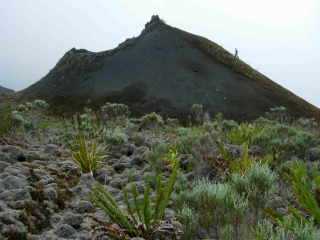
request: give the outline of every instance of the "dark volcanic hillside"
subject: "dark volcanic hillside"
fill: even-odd
[[[14,91],[10,89],[0,86],[0,94],[9,94],[14,93]]]
[[[66,53],[54,68],[42,79],[22,92],[22,96],[26,98],[44,98],[59,109],[68,110],[75,110],[89,101],[96,105],[107,101],[127,103],[134,113],[140,113],[154,111],[175,115],[185,114],[193,103],[201,103],[212,113],[223,112],[228,117],[239,119],[250,119],[261,115],[272,107],[281,105],[286,106],[291,113],[299,116],[318,117],[320,113],[318,109],[272,81],[229,53],[218,45],[206,39],[180,30],[167,25],[155,15],[137,38],[128,39],[113,50],[95,53],[84,50],[73,49]]]

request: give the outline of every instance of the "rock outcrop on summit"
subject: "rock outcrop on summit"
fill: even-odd
[[[285,106],[292,115],[319,118],[319,109],[308,103],[255,70],[245,63],[215,43],[202,37],[191,34],[168,25],[157,16],[153,16],[151,20],[139,36],[129,39],[122,43],[115,49],[96,53],[81,49],[72,49],[66,53],[53,69],[42,79],[22,92],[22,98],[40,98],[45,99],[57,109],[65,111],[73,111],[81,108],[89,102],[96,106],[108,101],[126,103],[134,114],[141,114],[153,111],[166,115],[177,117],[181,117],[186,115],[192,104],[202,104],[212,114],[222,112],[226,117],[240,120],[257,118],[274,106]]]

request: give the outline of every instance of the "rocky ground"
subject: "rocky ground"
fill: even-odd
[[[176,159],[179,163],[178,177],[164,218],[155,225],[152,237],[146,239],[260,239],[279,239],[277,234],[279,229],[289,238],[280,238],[297,240],[301,239],[316,240],[320,234],[319,226],[310,217],[320,209],[320,204],[318,180],[320,175],[320,133],[318,123],[313,120],[303,119],[291,121],[282,111],[275,116],[269,115],[252,123],[239,124],[231,120],[225,120],[218,116],[213,120],[195,115],[194,122],[189,126],[183,126],[173,119],[165,119],[154,113],[138,118],[120,118],[110,121],[104,120],[104,109],[100,114],[102,119],[97,119],[97,114],[88,109],[76,119],[62,119],[49,115],[43,110],[37,110],[37,106],[45,106],[44,102],[38,101],[30,108],[28,104],[15,106],[15,110],[9,109],[14,121],[10,130],[0,137],[0,239],[42,240],[59,239],[112,239],[106,234],[117,229],[124,230],[100,209],[95,207],[89,197],[94,185],[99,183],[110,192],[121,209],[126,209],[123,190],[135,183],[141,197],[149,186],[154,189],[155,181],[159,175],[165,182],[172,171],[169,154],[173,150],[177,152]],[[80,130],[89,140],[93,139],[104,148],[105,153],[101,164],[93,174],[83,172],[75,162],[71,153]],[[301,175],[306,182],[311,181],[310,187],[304,186],[306,192],[310,198],[314,197],[315,208],[301,211],[303,204],[292,186],[293,182],[288,181],[288,171],[297,163],[305,165],[310,170],[310,174]],[[223,186],[228,187],[240,207],[228,205],[227,201],[217,202],[219,207],[209,205],[205,206],[206,200],[194,197],[202,191],[208,191]],[[278,224],[274,224],[264,212],[267,208],[294,222],[290,209],[294,209],[306,219],[306,225],[298,224],[288,230],[284,224],[280,229]],[[239,185],[245,183],[246,199],[235,191],[235,175],[239,180]],[[207,213],[218,210],[223,214],[212,223],[212,216]],[[259,222],[253,222],[256,209],[261,210]],[[197,186],[200,178],[207,181],[205,188]],[[240,223],[238,212],[241,206],[245,206]],[[261,227],[264,238],[256,238],[256,233]],[[117,106],[127,113],[126,107],[107,104],[105,108]],[[308,238],[299,238],[309,231]],[[209,222],[208,228],[204,229],[203,224]],[[224,215],[229,216],[229,220],[224,220]],[[230,238],[230,233],[239,235]],[[197,206],[198,200],[205,202]],[[183,219],[183,209],[187,215]],[[21,124],[18,128],[16,120]],[[225,237],[219,238],[218,233]]]
[[[89,174],[81,174],[80,170],[77,165],[73,162],[69,151],[60,146],[54,144],[38,145],[29,144],[13,145],[0,145],[0,231],[2,235],[10,239],[94,239],[99,233],[97,226],[108,219],[102,212],[94,208],[88,198],[88,194],[95,181],[108,185],[108,190],[112,192],[117,200],[121,200],[120,189],[128,183],[129,174],[139,187],[143,187],[143,175],[148,171],[143,155],[148,149],[144,146],[138,147],[132,144],[124,145],[116,155],[96,173],[94,178]]]

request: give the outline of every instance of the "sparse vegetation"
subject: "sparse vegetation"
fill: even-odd
[[[109,103],[104,111],[110,112],[107,122],[101,121],[101,112],[87,108],[81,113],[72,118],[56,119],[46,114],[47,105],[38,101],[23,104],[11,108],[7,107],[3,108],[1,131],[4,141],[12,133],[22,138],[31,139],[37,138],[37,144],[49,143],[48,136],[54,130],[54,142],[63,148],[68,147],[77,170],[69,166],[67,172],[56,173],[50,167],[50,171],[61,176],[56,182],[57,189],[50,189],[50,196],[57,209],[66,209],[70,200],[76,196],[77,188],[71,191],[68,187],[77,187],[80,172],[89,174],[80,176],[80,182],[86,182],[94,187],[87,190],[95,207],[101,208],[109,217],[104,221],[93,219],[100,226],[99,231],[114,239],[129,239],[133,237],[142,237],[146,239],[225,239],[239,240],[292,239],[318,239],[320,227],[319,186],[320,135],[318,130],[319,126],[312,120],[300,119],[295,121],[290,117],[277,117],[284,113],[272,110],[272,114],[246,124],[224,119],[222,115],[217,115],[214,120],[196,121],[190,126],[182,126],[176,120],[172,125],[169,120],[164,121],[160,115],[152,113],[138,119],[129,119],[127,107]],[[47,214],[48,189],[36,169],[31,177],[33,189],[30,194],[33,200],[41,204],[41,211]],[[36,233],[34,216],[38,216],[38,212],[33,209],[34,204],[25,204],[26,211],[22,218],[27,227]],[[53,157],[56,153],[49,148],[56,147],[49,144],[48,149]],[[37,222],[46,223],[45,219],[40,215]],[[25,162],[24,156],[16,156]]]

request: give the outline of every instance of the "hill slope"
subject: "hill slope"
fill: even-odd
[[[14,93],[14,91],[10,89],[0,86],[0,94],[7,94]]]
[[[154,16],[139,36],[125,41],[113,50],[95,53],[84,50],[72,49],[66,53],[53,69],[42,79],[22,92],[22,96],[26,98],[44,98],[59,109],[68,110],[73,110],[83,106],[90,99],[91,103],[98,105],[106,101],[121,102],[128,104],[133,112],[139,114],[146,112],[155,111],[175,116],[184,115],[193,103],[201,103],[212,113],[223,112],[226,117],[238,119],[250,119],[259,116],[272,107],[283,105],[293,114],[298,116],[319,117],[319,109],[318,109],[262,75],[218,45],[204,38],[188,33],[165,24],[159,17]]]

